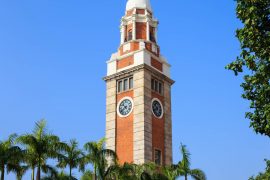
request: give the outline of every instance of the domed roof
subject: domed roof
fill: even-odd
[[[152,11],[151,4],[150,5],[150,0],[128,0],[126,7],[126,9],[127,11],[134,8],[148,9],[148,10]]]

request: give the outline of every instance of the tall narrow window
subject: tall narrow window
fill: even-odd
[[[128,31],[128,41],[132,40],[133,36],[132,33],[132,29]]]
[[[155,90],[155,80],[153,78],[151,81],[151,89],[154,90]]]
[[[155,148],[155,154],[154,152],[155,157],[154,155],[155,159],[155,164],[160,165],[161,165],[162,158],[161,157],[161,151],[160,150],[156,150]]]
[[[158,81],[155,80],[155,91],[158,92]]]
[[[118,83],[118,92],[122,92],[123,83],[124,82],[120,81]]]
[[[151,79],[151,87],[152,91],[153,91],[162,95],[163,95],[164,89],[163,91],[164,86],[163,88],[163,82],[155,79]]]
[[[159,89],[159,94],[162,94],[162,84],[163,83],[159,82],[159,87],[158,91]]]
[[[133,87],[133,78],[130,78],[129,81],[129,89],[132,89]]]
[[[128,79],[125,79],[124,82],[124,91],[128,90]]]
[[[128,35],[127,30],[127,26],[125,26],[125,37],[124,42],[127,42],[127,33]]]
[[[155,33],[155,28],[151,27],[150,28],[150,33],[149,31],[150,35],[150,41],[155,42],[156,42]]]

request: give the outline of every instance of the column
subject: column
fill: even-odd
[[[157,32],[157,27],[154,28],[155,32],[154,31],[155,35],[155,39],[157,43],[158,41],[157,37],[158,39]]]
[[[147,32],[146,36],[146,40],[149,41],[150,41],[150,25],[148,20],[146,26],[147,26],[146,29],[146,34]]]
[[[126,30],[126,26],[123,24],[122,23],[121,30],[121,43],[122,45],[125,41],[125,36],[126,32],[125,34]]]
[[[132,35],[133,33],[133,38],[131,39],[136,40],[136,19],[134,17],[133,22],[133,31]]]

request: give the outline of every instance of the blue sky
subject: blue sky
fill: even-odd
[[[99,139],[104,136],[105,126],[105,84],[102,79],[106,74],[106,62],[119,45],[120,37],[119,31],[120,19],[125,12],[125,0],[108,1],[76,0],[12,0],[1,0],[0,6],[0,139],[5,139],[10,134],[16,132],[20,134],[32,131],[35,122],[46,117],[50,130],[66,141],[72,138],[76,138],[82,147],[85,142]],[[244,118],[244,112],[248,110],[248,103],[240,97],[242,91],[240,87],[241,77],[236,78],[233,73],[225,70],[224,66],[234,59],[240,51],[238,42],[235,36],[235,29],[242,26],[235,16],[235,1],[229,0],[181,1],[177,0],[163,1],[151,0],[155,15],[160,21],[158,39],[162,54],[168,59],[172,66],[172,77],[176,82],[172,90],[173,112],[173,149],[175,162],[180,159],[179,146],[181,142],[187,145],[192,155],[192,167],[204,169],[209,180],[245,180],[252,175],[264,169],[264,158],[270,158],[269,150],[270,146],[268,138],[255,134],[249,127],[249,121]],[[8,179],[13,180],[15,176],[9,175]],[[29,180],[29,174],[24,178]]]

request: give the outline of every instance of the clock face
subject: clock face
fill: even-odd
[[[154,115],[158,118],[162,118],[163,114],[163,109],[162,105],[160,101],[156,99],[155,98],[152,102],[152,111]]]
[[[122,100],[118,106],[118,112],[121,116],[125,117],[129,115],[131,112],[133,108],[133,104],[131,99],[127,98],[126,98]]]

